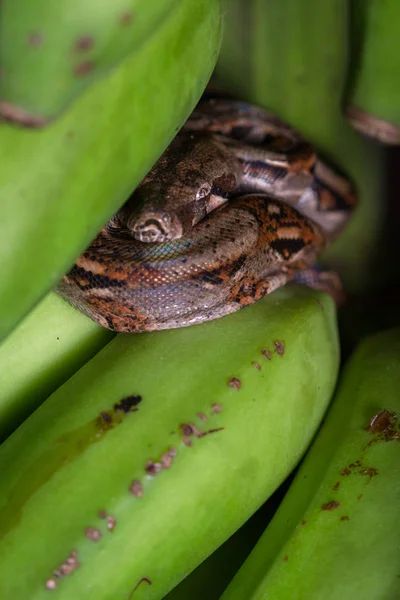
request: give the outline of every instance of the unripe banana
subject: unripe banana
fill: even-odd
[[[160,599],[239,527],[274,490],[299,460],[320,422],[335,385],[339,358],[334,302],[329,296],[294,284],[233,315],[201,325],[138,335],[119,335],[60,388],[0,446],[0,596],[17,600],[104,600],[119,598]]]
[[[338,392],[326,419],[276,514],[252,553],[222,596],[223,600],[347,600],[394,600],[400,597],[399,563],[400,479],[400,328],[367,337],[360,345],[346,367]]]
[[[348,100],[347,115],[351,124],[360,132],[386,144],[400,144],[400,69],[398,55],[400,32],[400,3],[396,0],[352,0],[355,25],[362,24],[361,38],[356,49],[357,53],[352,62],[352,70],[349,78],[350,96]]]
[[[73,104],[50,128],[32,131],[2,123],[0,153],[0,198],[2,234],[0,240],[0,263],[3,267],[0,282],[0,339],[57,283],[106,222],[126,200],[187,118],[204,89],[215,63],[221,38],[221,0],[187,0],[179,3],[154,36],[114,72],[94,85]]]
[[[380,237],[383,219],[383,154],[381,149],[360,138],[351,128],[343,115],[343,89],[347,78],[350,50],[347,42],[349,38],[349,6],[347,0],[301,0],[231,0],[227,5],[225,34],[216,70],[216,82],[239,97],[271,110],[300,130],[306,138],[314,143],[316,148],[351,177],[358,191],[359,203],[353,217],[342,234],[323,254],[322,263],[339,273],[348,292],[358,292],[392,279],[392,270],[376,269],[376,264],[386,265],[389,261],[377,259],[377,241]]]
[[[0,115],[24,125],[43,125],[61,111],[90,84],[116,66],[158,28],[166,16],[173,11],[180,0],[115,0],[111,2],[94,0],[27,0],[3,0],[1,7],[0,32],[0,60],[1,68],[0,91]],[[134,74],[131,78],[138,83]]]
[[[101,327],[74,309],[54,293],[50,293],[19,325],[0,346],[0,443],[58,387],[79,368],[99,351],[114,336],[112,332]]]

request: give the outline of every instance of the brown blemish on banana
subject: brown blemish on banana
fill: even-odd
[[[265,349],[262,349],[261,353],[267,360],[271,360],[272,356],[271,352],[269,350],[264,348]]]
[[[202,432],[201,433],[198,437],[200,438],[205,436],[211,434],[221,431],[225,429],[224,427],[218,427],[220,428],[216,428],[212,429]]]
[[[381,441],[386,441],[386,442],[395,440],[400,441],[400,425],[398,422],[398,416],[395,412],[391,412],[386,409],[382,409],[377,414],[373,416],[368,427],[365,430],[376,436],[368,443],[367,447],[376,442]]]
[[[94,47],[94,40],[91,36],[85,35],[87,36],[82,36],[77,39],[75,43],[75,49],[76,51],[81,53],[86,52],[90,50]]]
[[[283,356],[285,352],[285,347],[283,342],[279,340],[276,340],[273,342],[275,347],[275,351],[278,355]]]
[[[365,467],[359,471],[359,474],[370,477],[371,478],[379,474],[379,470],[373,467]]]
[[[162,470],[162,466],[161,463],[156,462],[149,460],[151,461],[147,461],[145,468],[146,473],[149,475],[153,476],[155,475]]]
[[[133,20],[134,16],[134,13],[131,11],[126,11],[122,13],[119,18],[119,21],[122,26],[126,26],[130,24]]]
[[[339,489],[340,485],[340,481],[337,481],[334,485],[332,489],[335,491],[337,491]]]
[[[289,557],[287,556],[289,555],[285,555],[283,558],[283,561],[287,562]]]
[[[241,380],[239,378],[235,377],[229,379],[228,384],[231,387],[237,390],[238,390],[241,388],[242,384]]]
[[[46,118],[31,114],[22,108],[6,102],[0,102],[0,119],[14,123],[20,125],[24,127],[33,127],[31,128],[42,127],[48,123],[48,119]]]
[[[124,398],[114,405],[113,409],[117,411],[121,411],[124,413],[134,412],[138,410],[137,405],[141,402],[142,398],[140,395],[134,394],[136,395],[131,395]]]
[[[168,469],[172,466],[173,458],[169,453],[163,453],[161,457],[161,465],[163,469]]]
[[[213,403],[212,406],[212,411],[214,414],[218,414],[222,411],[222,407],[221,405],[217,403]]]
[[[321,509],[325,511],[329,511],[334,510],[340,507],[340,503],[337,501],[334,500],[327,503],[321,505]]]
[[[35,32],[31,32],[28,36],[28,44],[32,47],[37,47],[43,44],[44,40],[43,36],[40,32],[36,31]]]
[[[142,583],[147,583],[148,585],[152,585],[152,583],[150,579],[146,577],[142,577],[135,586],[131,592],[128,598],[128,600],[130,600],[135,592]]]
[[[109,531],[113,531],[117,523],[116,519],[113,516],[109,515],[106,517],[107,529]]]
[[[100,540],[101,538],[101,532],[98,528],[92,527],[89,527],[85,528],[85,534],[88,539],[96,542]]]
[[[207,416],[203,413],[197,413],[197,417],[204,422],[207,422]]]
[[[94,68],[94,64],[93,61],[84,61],[75,66],[73,73],[78,77],[83,77],[90,73]]]
[[[261,371],[261,366],[260,364],[256,362],[252,362],[251,364],[259,371]]]
[[[56,589],[58,585],[58,581],[56,580],[61,580],[63,577],[68,576],[75,570],[81,566],[77,559],[77,550],[72,550],[67,558],[58,568],[53,570],[53,574],[56,578],[50,578],[46,581],[45,586],[48,589]]]
[[[348,521],[349,519],[350,518],[346,515],[342,516],[340,520],[343,521]]]
[[[143,487],[141,483],[137,480],[134,480],[131,485],[129,489],[129,492],[135,496],[139,498],[143,497]]]

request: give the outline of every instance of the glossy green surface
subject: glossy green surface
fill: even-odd
[[[165,148],[194,107],[206,84],[216,61],[221,35],[221,4],[219,0],[188,0],[179,4],[154,35],[128,60],[110,75],[91,87],[56,122],[42,130],[27,130],[0,123],[0,198],[2,233],[0,240],[0,260],[2,267],[0,282],[0,339],[9,332],[46,292],[54,286],[107,220],[124,202]]]
[[[58,387],[109,341],[116,334],[103,328],[73,308],[54,293],[50,293],[19,325],[0,346],[0,442],[9,434]]]
[[[304,600],[352,600],[357,597],[366,600],[391,600],[400,597],[399,560],[400,482],[400,328],[368,337],[358,348],[344,371],[338,392],[324,423],[276,514],[252,553],[223,595],[223,600]],[[368,430],[373,418],[381,411],[385,411],[373,431]]]
[[[290,286],[233,315],[198,326],[139,335],[119,335],[60,388],[0,447],[0,468],[2,483],[0,490],[0,580],[4,597],[46,599],[53,593],[59,600],[127,598],[138,582],[145,578],[135,592],[135,598],[160,599],[250,517],[291,471],[307,447],[325,411],[335,385],[339,360],[335,308],[330,297],[301,287]],[[58,581],[57,591],[51,592],[44,586],[74,549],[81,567]],[[176,452],[169,467],[153,474],[147,461],[159,464],[170,447]],[[135,411],[126,413],[119,409],[122,398],[133,397]],[[84,535],[87,527],[99,529],[102,538],[96,542]],[[115,528],[109,532],[99,510],[115,518]],[[143,498],[128,491],[135,479],[142,485]]]
[[[50,119],[59,114],[69,103],[98,78],[106,74],[139,47],[141,43],[155,34],[165,18],[174,11],[175,5],[183,4],[183,0],[115,0],[111,2],[95,0],[37,0],[27,2],[23,0],[3,0],[1,5],[0,34],[0,63],[2,67],[2,76],[0,82],[0,113],[2,109],[1,101],[23,110],[32,118]]]

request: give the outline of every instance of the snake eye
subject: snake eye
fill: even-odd
[[[207,183],[203,184],[202,184],[197,191],[196,195],[196,199],[199,200],[209,195],[211,191],[211,185]]]

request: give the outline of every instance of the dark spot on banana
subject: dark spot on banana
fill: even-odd
[[[362,469],[358,472],[362,475],[365,475],[371,478],[379,474],[379,470],[373,467],[366,467]]]
[[[116,519],[113,516],[109,515],[106,517],[107,527],[108,531],[113,531],[117,523]]]
[[[224,427],[221,427],[217,428],[211,429],[201,433],[198,437],[203,437],[207,435],[215,433],[221,431],[225,429]]]
[[[99,529],[92,527],[87,527],[85,530],[85,534],[86,536],[89,540],[97,542],[101,539],[101,533]]]
[[[222,406],[221,405],[217,403],[213,403],[212,405],[212,409],[215,414],[219,414],[222,410]]]
[[[122,26],[125,26],[131,24],[131,21],[132,23],[134,17],[134,13],[130,11],[124,11],[120,16],[119,21]]]
[[[329,511],[334,510],[340,507],[340,503],[337,501],[331,501],[327,503],[321,505],[321,509],[325,511]]]
[[[143,495],[143,487],[141,483],[137,480],[134,480],[131,485],[129,489],[129,492],[133,494],[135,496],[139,498],[141,498]]]
[[[283,356],[285,351],[285,347],[283,342],[278,340],[276,340],[274,341],[275,351],[278,355]]]
[[[348,521],[349,519],[349,517],[345,515],[343,516],[342,516],[340,520],[343,521]]]
[[[94,63],[91,61],[84,61],[76,65],[74,69],[74,73],[77,77],[81,77],[85,76],[91,72],[94,68]]]
[[[43,35],[40,32],[36,31],[35,32],[31,32],[28,36],[28,44],[33,47],[37,47],[41,45],[44,41]]]
[[[262,353],[264,357],[268,360],[271,360],[272,356],[271,352],[267,349],[262,349],[261,353]]]
[[[203,413],[197,413],[197,417],[204,422],[207,422],[207,416]]]
[[[340,485],[340,481],[337,481],[334,485],[332,489],[335,491],[337,491],[339,489]]]
[[[172,464],[173,458],[169,453],[163,453],[161,457],[161,465],[163,469],[168,469],[170,468]]]
[[[195,435],[198,436],[202,433],[200,431],[194,424],[190,423],[188,423],[180,425],[180,429],[183,436],[188,437]]]
[[[261,366],[260,364],[256,362],[252,362],[251,364],[258,370],[260,371],[261,370]]]
[[[114,405],[113,407],[115,411],[120,411],[124,413],[134,412],[138,410],[136,407],[142,400],[142,396],[137,394],[133,394],[135,395],[128,396],[124,398]]]
[[[82,36],[77,39],[75,43],[75,47],[76,51],[80,52],[84,52],[88,51],[93,48],[94,44],[94,41],[92,37],[88,36]]]
[[[152,461],[148,461],[145,466],[145,470],[148,475],[155,475],[162,470],[162,466],[161,463],[159,463]]]
[[[234,377],[229,379],[228,384],[231,387],[237,390],[238,390],[241,388],[242,384],[241,380],[238,378]]]
[[[285,555],[283,559],[286,563],[288,560],[288,555]]]

